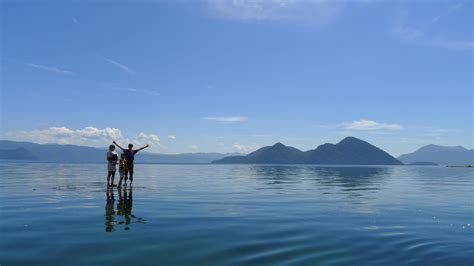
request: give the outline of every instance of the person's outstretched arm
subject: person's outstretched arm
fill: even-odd
[[[117,141],[113,141],[113,145],[114,144],[122,150],[126,150],[122,147],[117,143],[115,142]]]
[[[145,145],[145,146],[140,148],[136,150],[137,152],[149,147],[149,145]]]

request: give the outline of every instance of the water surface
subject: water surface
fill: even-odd
[[[406,265],[474,265],[474,169],[421,166],[371,167],[358,167],[248,165],[136,165],[134,188],[106,190],[106,166],[95,164],[52,164],[2,163],[0,171],[0,262],[1,266],[14,265]]]

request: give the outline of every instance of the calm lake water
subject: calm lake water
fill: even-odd
[[[0,171],[0,262],[1,266],[16,265],[407,265],[474,265],[474,169],[463,168],[398,166],[394,167],[348,167],[249,165],[136,165],[133,189],[119,190],[115,188],[108,194],[105,186],[106,166],[95,164],[40,164],[2,163]]]

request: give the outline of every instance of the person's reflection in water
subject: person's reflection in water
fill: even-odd
[[[132,189],[131,187],[128,189],[119,188],[118,191],[119,199],[117,205],[117,215],[123,216],[125,221],[120,221],[119,224],[125,224],[124,230],[129,230],[130,228],[129,226],[131,222],[132,202],[133,202],[132,193]]]
[[[115,210],[114,206],[115,202],[114,195],[114,188],[108,188],[106,192],[106,199],[107,197],[105,208],[105,232],[113,232],[123,226],[126,231],[130,230],[130,225],[133,223],[146,224],[146,220],[142,218],[136,216],[132,214],[132,204],[133,200],[131,187],[127,188],[121,188],[117,188],[118,196],[118,200],[117,205]]]
[[[114,203],[115,201],[113,188],[108,188],[106,192],[106,196],[105,215],[105,231],[107,232],[111,232],[115,231],[114,224],[114,218],[115,214]]]

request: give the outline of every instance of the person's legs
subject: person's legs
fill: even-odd
[[[128,174],[128,167],[124,172],[124,181],[125,179],[124,184],[126,186],[127,186]]]
[[[107,180],[107,186],[110,186],[110,180],[112,176],[112,172],[114,171],[108,171]]]
[[[119,169],[119,178],[120,176],[119,180],[118,187],[121,187],[124,176],[124,171],[121,169]]]
[[[132,184],[133,180],[134,167],[133,163],[128,166],[129,174],[130,181],[130,185]]]
[[[114,180],[116,171],[111,171],[112,175],[111,176],[111,186],[115,185],[114,184]]]

